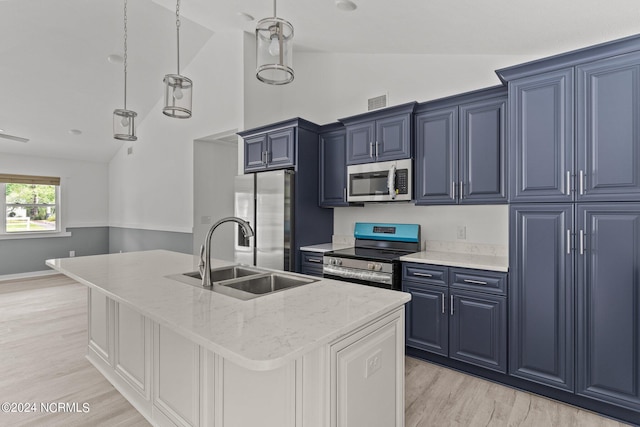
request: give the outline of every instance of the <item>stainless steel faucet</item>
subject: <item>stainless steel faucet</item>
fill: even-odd
[[[216,222],[209,230],[206,237],[204,245],[201,246],[200,251],[200,261],[199,268],[202,279],[202,286],[207,287],[212,286],[211,275],[211,267],[210,263],[211,253],[211,241],[213,233],[218,226],[226,222],[236,222],[241,228],[246,239],[254,236],[254,232],[249,223],[237,217],[225,217]]]

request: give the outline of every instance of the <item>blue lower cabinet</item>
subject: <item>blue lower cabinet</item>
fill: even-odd
[[[412,294],[412,300],[406,305],[406,346],[504,373],[507,369],[507,311],[506,290],[507,274],[478,270],[445,267],[416,263],[403,263],[403,290]]]
[[[506,338],[507,316],[507,306],[505,297],[475,292],[452,290],[450,297],[451,320],[450,327],[449,357],[458,360],[504,373],[506,373],[507,365],[507,342]]]
[[[413,298],[406,308],[406,345],[441,355],[448,356],[448,344],[449,314],[447,309],[448,289],[444,287],[409,282],[405,281],[403,285],[403,290],[411,294]]]
[[[313,276],[322,277],[323,275],[323,253],[310,251],[300,251],[301,268],[300,273]]]
[[[578,229],[578,239],[577,340],[577,393],[581,395],[640,411],[640,203],[602,205],[577,205]],[[640,414],[637,419],[640,423]]]
[[[574,391],[574,289],[572,244],[573,220],[573,206],[569,204],[530,204],[510,207],[510,280],[509,299],[510,303],[509,324],[509,373],[514,376],[563,390]]]

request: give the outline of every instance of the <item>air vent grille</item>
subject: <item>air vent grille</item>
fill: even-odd
[[[386,107],[387,105],[387,96],[386,94],[368,99],[368,111]]]

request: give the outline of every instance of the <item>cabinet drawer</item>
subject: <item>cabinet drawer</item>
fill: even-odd
[[[451,281],[450,286],[454,288],[471,290],[497,294],[506,295],[507,283],[507,274],[505,273],[475,270],[469,269],[451,268],[450,273]]]
[[[323,253],[319,252],[308,252],[305,251],[301,252],[302,258],[302,264],[312,268],[318,268],[322,269],[323,259]]]
[[[448,269],[447,267],[416,263],[403,263],[402,278],[403,280],[409,280],[416,283],[423,283],[447,286],[448,276]]]

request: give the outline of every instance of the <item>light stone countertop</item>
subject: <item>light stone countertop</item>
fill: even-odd
[[[251,370],[272,370],[318,347],[339,338],[372,321],[402,306],[410,300],[410,294],[328,279],[244,301],[167,278],[164,276],[197,270],[198,258],[191,255],[161,250],[46,260],[47,265],[89,287],[97,289],[116,301],[132,308],[150,319],[175,331],[231,361]],[[230,262],[212,260],[212,268],[234,265]]]
[[[428,251],[425,251],[400,257],[400,261],[421,263],[456,267],[485,270],[503,272],[508,272],[509,266],[509,262],[508,257],[479,254],[450,252]]]
[[[325,244],[320,244],[301,247],[300,248],[301,251],[305,251],[322,253],[330,251],[348,248],[353,246],[352,244],[340,243],[323,243]]]

